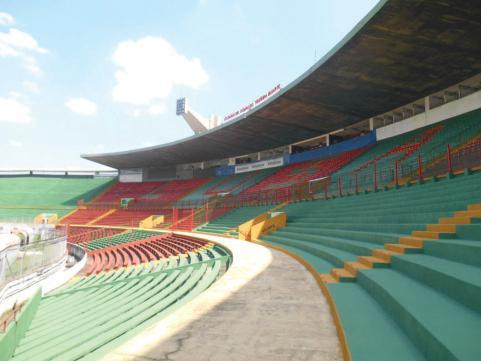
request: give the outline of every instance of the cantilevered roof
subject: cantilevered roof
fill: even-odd
[[[336,130],[405,105],[458,83],[481,72],[481,0],[382,0],[339,44],[302,75],[266,102],[242,116],[204,133],[163,145],[115,153],[81,155],[86,159],[115,168],[129,168],[183,164],[231,157],[265,150],[297,142]]]

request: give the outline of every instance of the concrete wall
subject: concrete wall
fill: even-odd
[[[455,101],[448,103],[401,121],[376,129],[376,137],[378,141],[395,136],[451,118],[477,109],[481,108],[481,91],[477,92]]]

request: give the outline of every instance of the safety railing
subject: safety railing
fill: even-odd
[[[9,245],[0,251],[0,291],[7,284],[13,281],[20,279],[49,267],[63,259],[66,255],[66,236],[63,230],[53,229],[42,229],[31,238],[22,240],[22,243]]]

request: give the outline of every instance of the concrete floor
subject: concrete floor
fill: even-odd
[[[299,263],[283,253],[254,244],[233,239],[204,236],[229,248],[235,257],[231,267],[214,285],[188,304],[145,330],[104,357],[102,361],[185,361],[298,360],[312,360],[333,361],[342,359],[337,333],[326,301],[317,284],[309,272]]]

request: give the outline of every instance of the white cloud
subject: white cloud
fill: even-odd
[[[9,140],[9,145],[13,147],[21,147],[23,146],[23,142],[16,140],[13,139]]]
[[[150,106],[148,112],[152,115],[157,115],[161,114],[165,112],[166,108],[165,104],[161,103],[163,104],[155,104]]]
[[[155,144],[154,143],[149,141],[145,141],[143,142],[142,143],[142,147],[151,147]]]
[[[189,59],[185,56],[178,53],[172,45],[162,37],[148,36],[135,41],[131,40],[119,43],[112,57],[114,63],[118,68],[114,75],[117,82],[113,90],[113,99],[117,102],[147,107],[150,114],[159,114],[165,110],[165,102],[171,92],[173,87],[178,85],[197,89],[208,82],[209,77],[198,58]]]
[[[29,107],[21,102],[15,99],[4,98],[0,97],[0,122],[23,123],[30,123],[31,119],[31,111]]]
[[[35,83],[31,81],[23,81],[22,86],[28,91],[32,93],[38,93],[39,91],[39,89],[38,84]]]
[[[39,46],[38,42],[29,34],[14,28],[10,28],[7,32],[0,32],[0,57],[18,57],[22,59],[27,70],[36,75],[40,74],[41,72],[40,68],[37,63],[37,59],[31,54],[42,54],[47,53],[47,50]]]
[[[97,112],[97,105],[93,102],[85,98],[70,98],[65,102],[65,106],[70,110],[75,113],[86,116],[92,116],[96,114]]]
[[[14,19],[12,15],[8,14],[9,13],[0,12],[0,26],[6,26],[11,25],[14,23]]]

